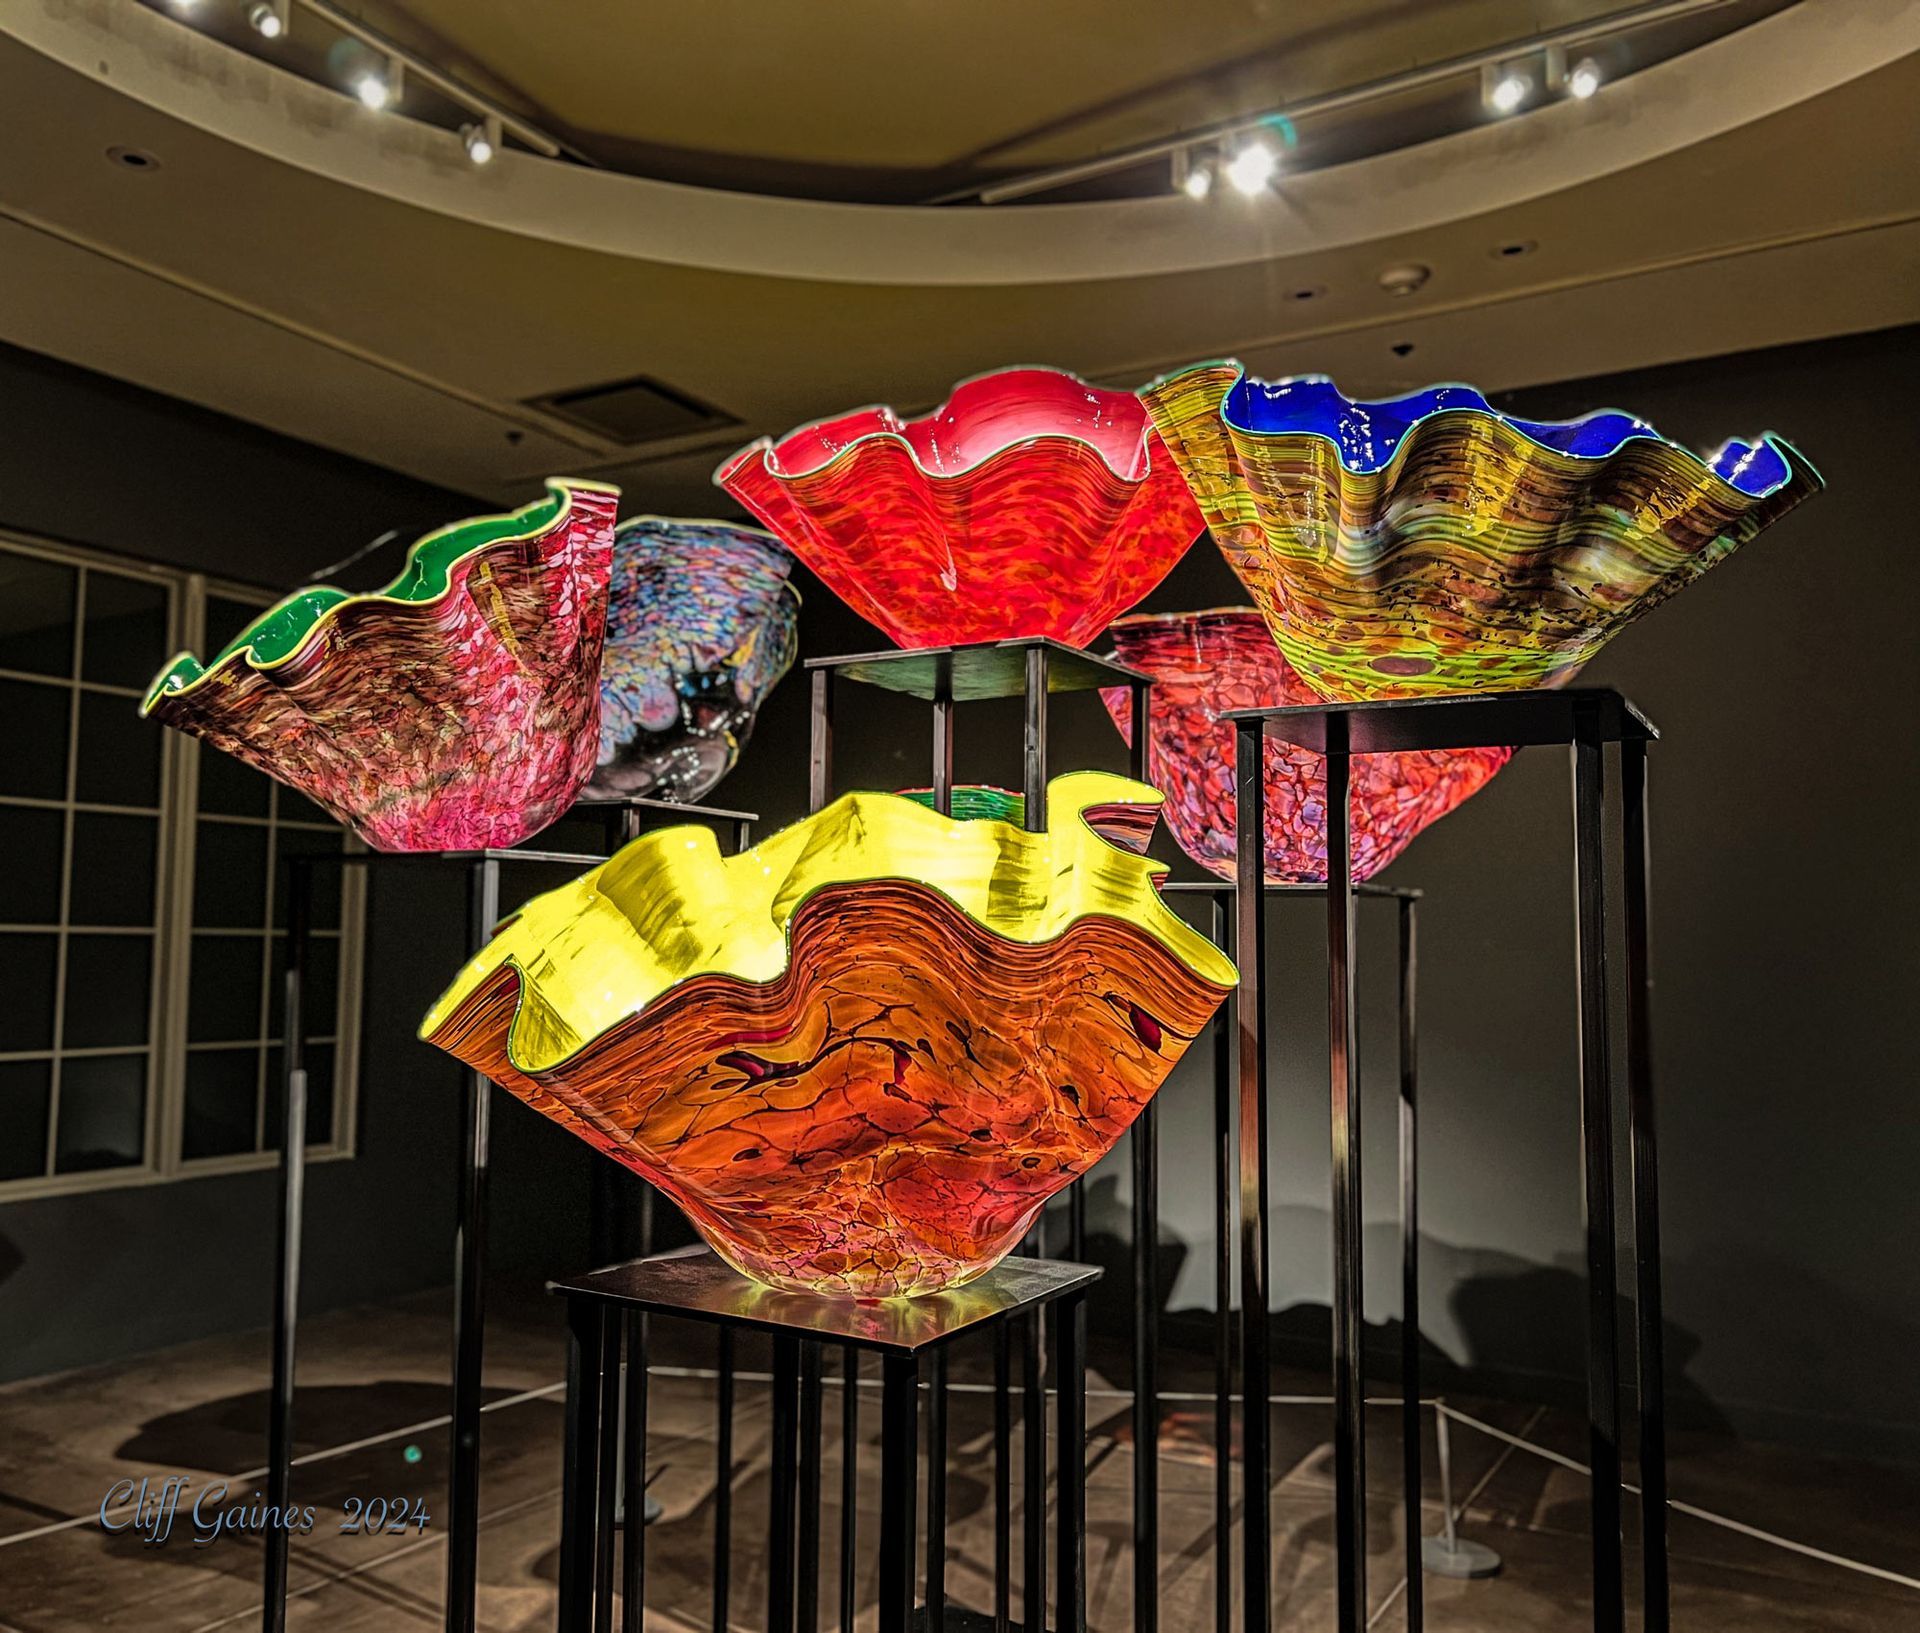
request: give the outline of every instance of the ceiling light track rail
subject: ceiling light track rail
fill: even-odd
[[[257,0],[242,12],[250,27],[267,42],[282,40],[292,30],[296,13],[304,11],[321,20],[329,28],[359,43],[382,60],[383,70],[360,73],[348,89],[373,111],[395,107],[408,79],[427,86],[473,118],[456,132],[471,162],[479,166],[491,162],[507,135],[537,155],[598,168],[597,162],[485,94],[459,81],[428,59],[393,40],[330,0]],[[174,10],[182,13],[197,4],[197,0],[170,0]]]
[[[1192,198],[1204,197],[1207,187],[1191,179],[1209,171],[1215,152],[1230,153],[1236,143],[1313,118],[1348,110],[1457,79],[1500,74],[1516,62],[1536,57],[1563,60],[1565,53],[1617,34],[1725,7],[1738,0],[1648,0],[1634,6],[1260,112],[1088,160],[950,192],[928,201],[938,205],[972,202],[989,205],[1011,202],[1112,175],[1164,157],[1176,170],[1175,184]],[[1570,92],[1583,100],[1598,86],[1584,82]]]

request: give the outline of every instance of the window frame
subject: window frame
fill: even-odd
[[[153,722],[150,728],[162,733],[148,1029],[143,1161],[137,1164],[0,1180],[0,1204],[270,1169],[280,1161],[277,1148],[198,1158],[181,1156],[185,1106],[199,763],[205,747],[196,739]],[[0,549],[78,569],[93,569],[158,585],[168,592],[168,652],[203,651],[208,596],[266,608],[281,597],[263,586],[185,571],[0,526]],[[357,1149],[366,917],[365,866],[342,866],[332,1128],[327,1139],[307,1144],[309,1163],[352,1159]],[[79,657],[69,678],[28,677],[64,686],[69,695],[69,762],[66,796],[58,805],[64,816],[60,934],[62,945],[56,972],[54,1054],[134,1054],[135,1049],[66,1051],[60,1026],[66,1003],[68,908],[71,886],[73,813],[97,802],[75,801],[79,700],[88,690],[125,698],[131,709],[138,703],[122,689],[78,679]],[[58,1094],[49,1098],[49,1149],[58,1141]],[[270,955],[273,939],[270,903],[262,902],[263,935]],[[284,829],[275,803],[273,814],[258,821],[275,836]],[[263,1081],[260,1115],[277,1088]],[[349,832],[344,847],[352,853],[365,847]],[[262,1015],[266,1015],[272,994],[262,991]],[[84,624],[84,605],[76,607],[76,620]],[[47,802],[13,802],[46,809]]]

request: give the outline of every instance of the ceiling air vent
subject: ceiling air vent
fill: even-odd
[[[528,406],[559,417],[607,439],[627,446],[678,438],[740,423],[732,415],[645,377],[531,399]]]

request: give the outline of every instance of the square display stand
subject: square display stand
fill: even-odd
[[[566,1301],[569,1338],[558,1627],[565,1633],[610,1627],[614,1595],[616,1491],[645,1489],[646,1319],[655,1313],[771,1337],[773,1348],[772,1456],[767,1627],[770,1633],[790,1633],[817,1608],[818,1485],[817,1422],[810,1437],[803,1422],[803,1372],[817,1378],[823,1345],[878,1353],[882,1374],[879,1572],[881,1633],[944,1622],[943,1595],[921,1623],[914,1602],[919,1396],[923,1364],[944,1365],[946,1346],[967,1334],[1020,1318],[1038,1323],[1057,1305],[1056,1440],[1062,1449],[1081,1448],[1085,1437],[1085,1294],[1102,1272],[1093,1266],[1011,1257],[961,1290],[915,1299],[864,1300],[775,1290],[746,1278],[704,1247],[629,1262],[548,1285]],[[1058,1633],[1085,1633],[1085,1459],[1069,1454],[1060,1458],[1055,1505],[1058,1553],[1054,1621]],[[621,1587],[624,1626],[638,1628],[644,1597],[644,1504],[626,1506]],[[945,1515],[928,1515],[928,1562],[944,1557]],[[1027,1512],[1029,1559],[1046,1519],[1044,1506]],[[996,1596],[1005,1595],[1008,1560],[997,1560]],[[944,1570],[929,1570],[930,1583],[943,1582]],[[623,1332],[630,1364],[621,1368]]]

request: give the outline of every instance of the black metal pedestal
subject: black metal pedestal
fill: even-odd
[[[1055,694],[1119,687],[1131,692],[1132,776],[1145,781],[1149,677],[1137,670],[1050,639],[1029,638],[956,647],[889,651],[810,659],[811,689],[810,809],[818,810],[832,798],[836,679],[922,699],[932,705],[931,785],[935,810],[950,816],[954,778],[954,710],[956,704],[1019,697],[1023,703],[1023,787],[1025,827],[1035,831],[1046,828],[1050,698]],[[1139,1633],[1156,1633],[1158,1594],[1158,1399],[1155,1381],[1158,1338],[1157,1112],[1150,1099],[1130,1130],[1133,1171],[1133,1285],[1135,1297],[1135,1625]],[[1025,1329],[1023,1365],[1028,1454],[1023,1475],[1028,1505],[1045,1498],[1044,1437],[1032,1433],[1042,1411],[1047,1364],[1043,1325],[1036,1320]],[[1010,1331],[995,1329],[996,1555],[1010,1551]],[[1082,1181],[1068,1188],[1068,1256],[1077,1259],[1085,1251],[1085,1202]],[[1024,1568],[1027,1579],[1045,1582],[1045,1532],[1029,1529]],[[847,1587],[851,1538],[842,1536],[842,1626],[850,1632],[852,1615]],[[930,1510],[944,1512],[944,1463],[930,1463]],[[1043,1212],[1021,1250],[1035,1257],[1045,1250],[1046,1220]],[[928,1625],[940,1633],[945,1602],[931,1599]],[[996,1626],[1006,1627],[1006,1604],[995,1602]],[[803,1588],[816,1565],[802,1554]],[[929,1433],[945,1427],[942,1407]],[[856,1410],[850,1390],[845,1411]]]
[[[1619,1633],[1624,1625],[1621,1524],[1613,1113],[1608,1034],[1603,817],[1604,746],[1617,743],[1622,767],[1626,912],[1629,1174],[1636,1251],[1644,1628],[1664,1633],[1668,1625],[1663,1361],[1648,987],[1645,747],[1658,733],[1630,702],[1609,688],[1574,689],[1235,712],[1239,879],[1239,1084],[1243,1138],[1254,1138],[1259,1161],[1267,1079],[1262,915],[1253,909],[1261,884],[1264,737],[1271,736],[1327,756],[1329,1017],[1334,1259],[1334,1355],[1338,1625],[1342,1633],[1361,1633],[1367,1622],[1361,1291],[1360,1140],[1352,949],[1354,898],[1347,830],[1351,756],[1378,752],[1567,744],[1572,757],[1583,1169],[1589,1292],[1588,1374],[1594,1624],[1598,1633]],[[1246,1627],[1264,1631],[1271,1621],[1265,1560],[1256,1572],[1250,1475]],[[1247,1280],[1248,1312],[1265,1309],[1263,1275]],[[1403,1207],[1415,1201],[1403,1145]],[[1403,1127],[1413,1119],[1413,1095],[1403,1086]],[[1410,1255],[1402,1265],[1409,1291],[1417,1266]]]
[[[627,1503],[620,1612],[622,1629],[638,1633],[644,1614],[644,1531],[638,1494],[644,1484],[646,1316],[665,1315],[714,1324],[727,1335],[747,1331],[771,1334],[774,1350],[772,1455],[768,1529],[767,1633],[810,1633],[816,1625],[803,1568],[807,1538],[817,1540],[817,1434],[809,1450],[804,1383],[817,1376],[824,1347],[878,1355],[882,1377],[878,1626],[881,1633],[906,1633],[914,1626],[920,1386],[924,1369],[942,1366],[947,1346],[967,1332],[1017,1321],[1036,1324],[1057,1305],[1056,1435],[1063,1450],[1085,1440],[1085,1292],[1101,1273],[1096,1267],[1011,1258],[961,1292],[911,1300],[866,1301],[774,1291],[747,1280],[704,1249],[641,1260],[549,1286],[568,1301],[569,1349],[558,1626],[561,1633],[601,1633],[612,1626],[614,1540],[608,1422],[625,1331]],[[1055,1503],[1057,1556],[1053,1626],[1057,1633],[1085,1631],[1085,1491],[1082,1459],[1061,1456]],[[942,1396],[929,1394],[928,1619],[936,1624],[946,1543],[931,1472],[945,1451],[932,1429]],[[1045,1629],[1044,1594],[1036,1600],[1029,1582],[1024,1624],[1035,1633]],[[843,1487],[843,1529],[857,1488],[857,1444],[848,1444],[850,1474]],[[1045,1500],[1025,1510],[1027,1533],[1045,1529]],[[728,1561],[716,1560],[716,1584],[727,1576]]]
[[[1240,1356],[1242,1377],[1243,1559],[1247,1590],[1261,1604],[1270,1599],[1271,1365],[1266,1293],[1270,1234],[1266,1154],[1268,1131],[1264,1096],[1256,1107],[1236,1099],[1237,997],[1215,1018],[1213,1111],[1215,1278],[1214,1382],[1215,1394],[1215,1627],[1232,1627],[1232,1476],[1234,1357],[1234,1297],[1231,1244],[1237,1199],[1242,1251]],[[1417,1039],[1415,1010],[1418,889],[1365,883],[1353,887],[1354,895],[1391,901],[1397,905],[1401,1208],[1399,1223],[1403,1255],[1401,1412],[1407,1431],[1404,1473],[1406,1512],[1406,1627],[1416,1633],[1424,1627],[1420,1555],[1422,1544],[1417,1179]],[[1238,884],[1226,880],[1168,882],[1161,889],[1171,898],[1198,896],[1209,901],[1208,935],[1225,952],[1235,950]],[[1319,884],[1264,884],[1264,899],[1325,896],[1329,887]]]
[[[360,851],[289,857],[288,938],[284,996],[283,1113],[279,1171],[278,1272],[275,1289],[267,1474],[268,1503],[277,1513],[290,1511],[298,1294],[304,1202],[307,1077],[304,1061],[303,999],[310,941],[313,872],[320,866],[452,866],[466,870],[468,891],[467,942],[469,954],[484,948],[499,918],[500,867],[504,863],[556,864],[585,869],[607,860],[604,855],[521,848],[464,852],[390,853]],[[476,1604],[485,1276],[492,1084],[471,1071],[466,1077],[455,1237],[455,1294],[448,1504],[445,1519],[448,1547],[444,1625],[450,1633],[474,1633]],[[643,799],[581,802],[573,809],[617,813],[623,840],[662,820],[711,822],[728,832],[737,850],[749,843],[753,813]],[[285,1633],[288,1535],[276,1527],[264,1533],[262,1626],[266,1633]],[[594,1234],[605,1233],[604,1192],[596,1188]]]

